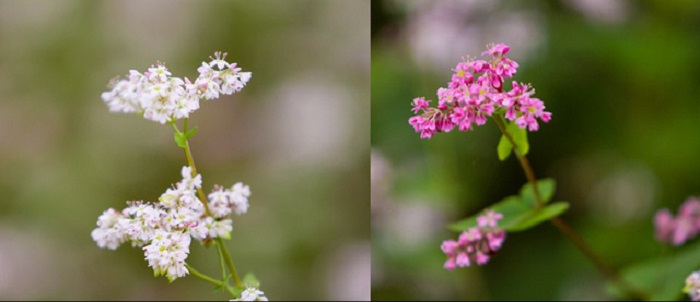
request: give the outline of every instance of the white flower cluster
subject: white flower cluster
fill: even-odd
[[[247,287],[241,294],[240,298],[229,300],[232,301],[268,301],[268,299],[263,292],[256,288],[252,287]]]
[[[686,279],[686,284],[683,290],[690,297],[692,301],[700,301],[700,271],[693,271]]]
[[[160,62],[150,68],[143,74],[135,70],[131,70],[125,79],[117,79],[109,85],[113,88],[101,94],[102,98],[112,112],[136,113],[142,114],[144,118],[163,124],[187,117],[201,106],[199,101],[203,98],[207,100],[215,99],[222,95],[230,95],[241,90],[252,77],[252,72],[242,72],[236,63],[229,63],[225,61],[226,53],[216,52],[209,63],[202,62],[202,66],[198,68],[199,75],[193,84],[188,78],[183,79],[171,76],[171,72]]]
[[[97,228],[90,234],[99,247],[113,250],[126,241],[130,241],[133,246],[143,247],[145,259],[154,270],[155,276],[164,275],[171,281],[189,273],[185,266],[185,261],[188,255],[191,238],[202,241],[218,238],[229,239],[233,221],[226,216],[233,211],[238,214],[245,213],[248,207],[249,187],[240,183],[235,184],[232,189],[223,191],[218,187],[212,194],[219,192],[225,193],[225,199],[228,210],[225,215],[219,214],[224,211],[216,207],[217,214],[214,214],[214,207],[212,203],[212,216],[207,215],[203,204],[197,196],[197,189],[201,189],[202,179],[199,174],[193,177],[191,168],[186,166],[181,169],[182,179],[160,196],[159,203],[128,202],[129,206],[120,212],[110,208],[98,217]]]
[[[214,189],[208,196],[210,203],[210,209],[214,217],[221,218],[229,215],[233,210],[237,215],[246,214],[248,207],[248,198],[251,193],[249,187],[240,182],[233,185],[231,189],[224,189],[220,187]]]

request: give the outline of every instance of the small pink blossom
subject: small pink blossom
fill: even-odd
[[[498,222],[498,220],[502,219],[503,215],[499,213],[497,213],[492,210],[487,210],[485,214],[480,216],[477,218],[477,222],[480,227],[491,227],[493,228],[497,226]]]
[[[504,55],[510,50],[509,46],[502,43],[497,43],[499,44],[494,44],[490,45],[489,49],[481,53],[482,57],[484,55],[501,56]]]
[[[492,255],[496,253],[501,247],[505,239],[505,232],[497,227],[497,222],[504,216],[501,214],[488,209],[485,213],[477,218],[478,226],[470,228],[459,235],[457,241],[453,240],[447,240],[443,241],[441,248],[447,257],[444,267],[449,270],[453,270],[456,267],[467,267],[474,263],[478,265],[483,265],[487,263]]]
[[[518,63],[506,57],[510,47],[504,44],[495,44],[482,54],[493,56],[489,61],[481,60],[471,60],[460,62],[454,67],[452,76],[446,87],[442,87],[437,90],[438,103],[436,107],[430,107],[429,102],[422,97],[414,99],[412,111],[416,115],[409,119],[409,123],[422,138],[431,138],[436,132],[450,132],[456,127],[461,131],[473,130],[474,123],[478,126],[485,124],[494,113],[503,113],[506,119],[514,122],[521,128],[536,132],[539,128],[538,120],[546,123],[551,120],[551,113],[546,111],[543,101],[533,97],[534,91],[530,86],[513,82],[511,90],[504,90],[504,84],[505,80],[514,76],[517,71]]]
[[[700,200],[696,197],[690,197],[680,206],[678,216],[674,218],[668,209],[660,209],[655,215],[654,220],[656,240],[665,243],[669,243],[676,246],[681,245],[687,241],[696,237],[700,232]]]
[[[419,97],[421,98],[414,98],[413,103],[414,107],[412,110],[413,112],[417,114],[420,111],[425,109],[429,107],[429,101],[426,101],[424,97]]]

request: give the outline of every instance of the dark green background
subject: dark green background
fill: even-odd
[[[612,266],[621,267],[661,255],[662,246],[654,241],[652,216],[659,207],[677,208],[689,195],[700,194],[700,84],[700,34],[700,5],[693,1],[570,1],[372,1],[372,129],[373,171],[384,163],[373,182],[372,240],[373,260],[373,299],[454,299],[610,299],[602,276],[563,235],[547,223],[526,232],[509,234],[502,250],[487,266],[447,271],[441,267],[445,259],[439,248],[441,241],[458,236],[444,227],[516,192],[526,180],[514,156],[500,163],[495,150],[501,134],[492,122],[471,132],[438,133],[430,140],[421,140],[408,123],[412,98],[422,96],[436,101],[435,91],[449,81],[452,67],[465,55],[478,56],[488,42],[512,44],[511,54],[521,65],[513,80],[532,83],[554,118],[530,136],[530,159],[539,178],[554,177],[559,185],[554,200],[570,201],[571,209],[563,216]],[[451,55],[442,61],[427,60],[419,51],[428,48]],[[456,29],[466,35],[452,38],[442,26]],[[609,2],[621,4],[620,14],[610,8]],[[682,288],[684,280],[668,280]],[[593,3],[588,9],[580,9],[583,2]],[[472,43],[464,50],[462,38]]]

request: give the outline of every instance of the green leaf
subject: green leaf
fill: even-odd
[[[527,134],[527,130],[519,127],[513,122],[506,122],[506,129],[513,139],[516,145],[517,152],[522,156],[526,156],[529,151],[529,144]]]
[[[683,296],[682,290],[685,284],[685,280],[690,273],[700,267],[700,242],[695,243],[680,248],[678,252],[669,257],[659,258],[658,257],[648,261],[635,264],[623,269],[620,274],[623,279],[627,281],[630,286],[649,295],[648,300],[661,300],[666,301],[677,300]],[[608,283],[608,288],[612,293],[622,296],[621,292],[615,284]]]
[[[179,147],[184,149],[187,147],[187,143],[185,135],[182,133],[176,133],[178,132],[174,133],[174,138],[175,142]]]
[[[531,210],[531,208],[521,201],[518,196],[510,196],[495,204],[487,208],[504,215],[503,217],[499,222],[499,227],[505,230],[510,224],[517,223],[516,219]],[[483,213],[481,211],[479,214],[469,217],[449,226],[449,229],[460,232],[464,231],[477,225],[477,217]]]
[[[196,134],[197,133],[197,129],[199,128],[195,127],[185,133],[185,138],[189,139],[190,138]]]
[[[496,212],[500,213],[504,216],[499,222],[499,228],[508,232],[515,232],[527,230],[564,213],[569,207],[568,202],[556,202],[542,208],[533,208],[526,205],[516,196],[510,196],[489,208]],[[460,232],[464,231],[477,225],[477,217],[482,214],[481,213],[469,217],[449,226],[449,229]]]
[[[529,151],[529,144],[527,136],[527,130],[519,128],[515,123],[504,119],[502,116],[495,117],[500,119],[505,126],[505,130],[510,136],[513,140],[515,144],[516,150],[521,156],[525,156]],[[505,134],[503,134],[500,140],[497,148],[498,156],[501,161],[505,160],[510,154],[513,149],[513,145]]]
[[[503,161],[508,158],[511,153],[512,149],[512,145],[509,141],[505,135],[502,135],[497,148],[499,160]]]
[[[564,213],[569,208],[569,204],[566,202],[556,202],[541,208],[532,210],[514,220],[514,222],[507,226],[507,230],[504,225],[504,230],[513,232],[516,231],[523,231],[536,226],[548,220],[556,217]]]
[[[554,179],[550,178],[546,178],[537,181],[537,185],[539,189],[540,195],[544,204],[548,203],[554,195],[556,187],[556,183]],[[521,188],[520,192],[520,196],[522,200],[534,208],[536,205],[536,200],[535,196],[534,191],[530,183],[528,182]]]
[[[242,282],[246,285],[251,287],[260,288],[260,283],[253,273],[248,273],[243,277]]]

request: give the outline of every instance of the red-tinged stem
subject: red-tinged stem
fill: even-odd
[[[622,291],[629,297],[641,300],[648,300],[649,295],[635,288],[627,283],[620,275],[618,271],[604,261],[583,239],[575,230],[559,217],[549,219],[552,224],[565,234],[566,237],[571,240],[574,244],[596,267],[606,278],[617,284]],[[517,145],[511,134],[507,132],[502,120],[498,117],[493,117],[499,129],[512,145],[513,151],[518,159],[534,192],[536,200],[536,208],[544,207],[544,202],[541,196],[534,171],[526,157],[518,152]]]

